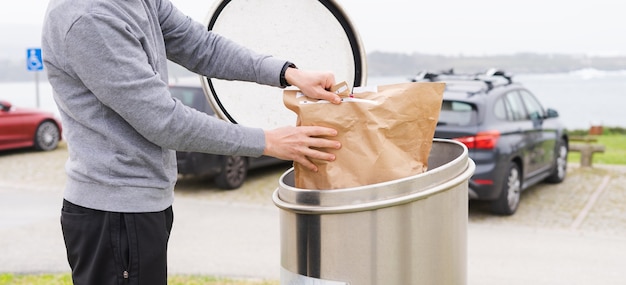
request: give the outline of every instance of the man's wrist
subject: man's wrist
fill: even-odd
[[[291,85],[287,80],[285,76],[285,74],[288,68],[297,68],[295,64],[289,61],[285,63],[281,71],[280,76],[280,85],[283,87],[291,86]]]

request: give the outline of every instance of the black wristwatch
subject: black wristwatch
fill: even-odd
[[[290,67],[293,68],[297,68],[295,64],[289,61],[285,63],[281,71],[280,76],[280,83],[282,87],[292,86],[287,82],[287,81],[285,77],[286,70]]]

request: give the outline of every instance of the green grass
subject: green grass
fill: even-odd
[[[4,274],[0,274],[0,285],[33,285],[38,284],[55,285],[59,285],[72,284],[70,274],[52,274],[30,275],[21,275],[6,273],[2,273]]]
[[[605,146],[605,153],[595,153],[592,157],[592,164],[626,165],[626,134],[614,133],[605,133],[598,136],[593,136],[598,140],[592,144],[600,144]],[[580,161],[580,152],[570,152],[568,158],[568,162],[579,163]],[[570,142],[570,144],[579,143],[583,143],[581,142]]]
[[[168,284],[171,285],[278,285],[280,281],[274,280],[249,280],[213,277],[209,276],[183,275],[173,275],[168,278]],[[2,273],[0,276],[0,285],[72,285],[71,277],[69,273],[61,274],[32,274],[24,275],[20,274]]]

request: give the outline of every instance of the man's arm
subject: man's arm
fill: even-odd
[[[267,55],[257,53],[250,49],[206,29],[204,25],[194,21],[175,8],[169,0],[162,0],[158,11],[161,27],[166,45],[168,59],[181,65],[196,73],[212,78],[255,82],[260,84],[280,87],[279,74],[286,61]]]

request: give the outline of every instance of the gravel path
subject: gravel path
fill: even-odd
[[[485,203],[470,202],[468,237],[468,271],[469,285],[522,284],[548,285],[622,284],[626,277],[624,255],[626,248],[626,166],[596,165],[592,168],[582,168],[572,165],[564,182],[560,184],[540,184],[523,193],[520,207],[515,215],[506,217],[494,216],[489,213]],[[259,277],[277,279],[280,256],[277,209],[271,201],[271,195],[276,188],[279,178],[290,166],[284,165],[251,172],[243,188],[230,191],[218,190],[209,177],[180,177],[176,190],[175,210],[177,218],[170,245],[170,272],[174,274],[202,274],[251,278]],[[50,152],[14,151],[0,153],[0,211],[0,272],[64,272],[68,270],[58,224],[59,207],[65,182],[64,165],[68,153],[63,142],[58,149]]]
[[[541,184],[529,189],[522,194],[520,207],[515,215],[506,217],[494,216],[489,213],[485,203],[471,201],[469,215],[470,223],[503,224],[535,228],[545,228],[599,232],[609,234],[626,235],[626,166],[595,165],[591,168],[582,168],[577,165],[570,165],[566,180],[560,184]],[[53,191],[61,194],[65,183],[64,164],[67,157],[67,146],[62,142],[57,150],[49,152],[37,152],[26,150],[5,152],[0,154],[0,189],[21,189],[33,191]],[[176,195],[182,197],[192,197],[196,199],[273,206],[271,195],[276,188],[280,176],[288,169],[290,165],[281,165],[251,172],[245,184],[239,189],[228,191],[218,189],[210,177],[180,177],[176,187]]]

